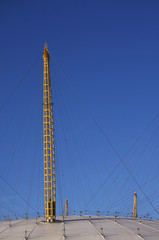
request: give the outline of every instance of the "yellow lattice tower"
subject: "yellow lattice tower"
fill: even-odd
[[[53,106],[52,102],[51,85],[50,77],[49,64],[49,54],[47,44],[45,43],[43,59],[44,59],[44,72],[43,93],[43,120],[44,152],[44,185],[45,207],[45,218],[47,222],[53,222],[56,218],[56,191],[55,172],[55,156],[54,139],[54,135],[53,114]]]
[[[135,191],[134,198],[133,211],[133,218],[137,218],[137,194]]]

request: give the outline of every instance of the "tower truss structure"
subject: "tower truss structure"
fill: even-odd
[[[46,43],[45,43],[43,59],[44,59],[44,67],[43,88],[43,129],[44,151],[44,185],[45,207],[45,220],[48,222],[53,222],[56,218],[56,190],[55,171],[55,155],[54,138],[54,134],[53,113],[53,106],[52,102],[51,85],[50,77],[49,62],[49,53],[48,48]]]

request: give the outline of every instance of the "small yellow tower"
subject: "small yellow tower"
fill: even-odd
[[[66,200],[65,203],[65,216],[68,216],[68,200]]]
[[[44,71],[43,92],[43,129],[44,151],[44,185],[45,207],[45,216],[46,222],[53,222],[56,218],[56,191],[55,172],[55,157],[54,138],[54,134],[53,113],[53,106],[52,102],[51,85],[50,77],[49,62],[49,54],[47,44],[45,43],[43,59],[44,59]]]
[[[137,218],[137,193],[135,192],[134,196],[134,200],[133,211],[133,218]]]

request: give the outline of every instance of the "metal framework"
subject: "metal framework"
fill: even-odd
[[[54,134],[53,113],[53,106],[52,102],[51,85],[50,79],[49,62],[49,54],[47,44],[45,43],[43,59],[44,59],[44,66],[43,97],[43,128],[44,150],[44,185],[45,207],[45,216],[46,222],[53,222],[56,218],[56,191],[55,172],[55,157],[54,138]]]

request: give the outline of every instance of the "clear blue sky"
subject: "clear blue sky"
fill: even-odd
[[[76,1],[71,0],[65,1],[17,1],[2,0],[0,4],[1,54],[0,63],[1,69],[0,106],[0,134],[1,164],[0,173],[41,214],[44,210],[43,201],[42,111],[42,72],[43,62],[42,58],[44,43],[47,41],[51,57],[51,73],[54,105],[56,146],[56,153],[58,166],[57,175],[57,210],[60,215],[66,197],[69,201],[70,211],[76,210],[78,212],[87,208],[90,214],[100,209],[104,215],[108,209],[112,215],[117,210],[123,215],[132,212],[133,193],[137,190],[139,202],[139,215],[143,216],[148,213],[155,218],[159,217],[121,163],[109,178],[109,175],[120,161],[102,135],[86,110],[79,101],[77,94],[82,100],[106,134],[122,158],[135,141],[136,144],[124,159],[131,172],[155,207],[159,210],[159,189],[158,185],[159,153],[159,117],[157,116],[137,142],[136,140],[145,128],[159,111],[159,1],[103,1],[86,0]],[[2,216],[12,211],[22,215],[22,217],[27,210],[31,216],[35,213],[0,179],[0,190],[4,193],[0,201],[0,215]],[[19,85],[18,84],[37,58],[38,59],[34,67]],[[107,177],[108,179],[100,191],[93,197]],[[61,68],[64,73],[68,80],[62,75]],[[75,93],[70,84],[78,92]],[[59,195],[61,187],[62,196]]]

